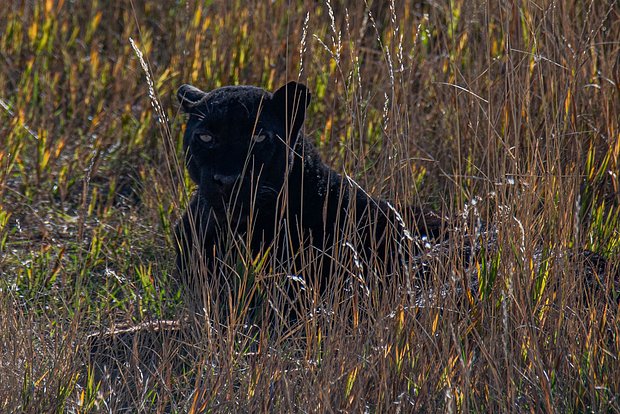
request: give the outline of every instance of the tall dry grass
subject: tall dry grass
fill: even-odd
[[[616,1],[562,2],[366,2],[234,2],[10,2],[0,9],[0,273],[0,412],[114,412],[126,406],[137,412],[243,412],[338,411],[355,412],[499,411],[620,412],[618,287],[600,274],[584,278],[583,248],[607,257],[607,274],[618,274],[619,250],[620,62],[620,18]],[[183,120],[173,93],[182,82],[208,89],[229,84],[256,84],[272,90],[288,80],[301,78],[314,93],[304,129],[328,163],[349,176],[374,195],[441,212],[452,240],[433,263],[426,289],[435,295],[422,303],[408,292],[406,271],[377,288],[385,274],[370,280],[371,294],[350,294],[338,284],[355,264],[350,254],[342,256],[343,268],[334,274],[334,288],[323,299],[304,291],[293,305],[307,311],[320,305],[324,311],[299,321],[294,334],[274,310],[285,306],[275,275],[243,251],[229,259],[232,289],[212,299],[238,310],[233,319],[184,329],[158,321],[182,318],[185,300],[173,277],[173,227],[193,186],[178,167]],[[468,269],[457,250],[475,237],[484,251]],[[160,114],[152,107],[148,84],[129,37],[143,54]],[[94,347],[92,333],[116,328],[119,335]],[[478,221],[492,223],[497,232],[487,239],[476,232]],[[117,328],[154,321],[138,335]],[[276,303],[261,308],[260,319],[250,307],[269,299]],[[253,330],[248,321],[269,327]],[[107,364],[109,377],[97,370]]]

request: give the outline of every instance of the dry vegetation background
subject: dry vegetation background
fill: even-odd
[[[320,1],[7,1],[0,8],[0,412],[115,412],[130,406],[130,412],[553,412],[620,412],[620,336],[617,286],[604,277],[585,280],[576,250],[586,248],[607,257],[610,275],[620,267],[620,177],[620,7],[616,1],[495,1],[435,0],[396,2]],[[88,334],[102,329],[181,317],[184,302],[172,277],[174,258],[172,228],[187,201],[190,180],[176,172],[184,121],[173,94],[181,83],[192,83],[206,90],[226,84],[255,84],[271,90],[292,79],[301,79],[314,92],[305,131],[331,165],[351,175],[374,195],[383,195],[400,205],[417,204],[467,222],[483,219],[496,224],[497,235],[469,272],[456,253],[432,268],[434,289],[449,286],[444,296],[421,306],[394,284],[380,306],[367,306],[367,316],[352,324],[338,317],[308,320],[303,335],[288,337],[285,331],[265,329],[258,340],[241,327],[218,332],[205,328],[182,340],[171,329],[136,344],[134,356],[113,355],[118,361],[115,382],[99,375]],[[146,58],[160,112],[152,107],[147,80],[129,38]],[[469,290],[472,274],[480,281],[480,290]],[[158,351],[162,358],[150,362],[149,349]]]

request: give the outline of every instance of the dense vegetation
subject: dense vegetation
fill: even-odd
[[[7,1],[0,8],[0,412],[113,412],[125,405],[138,412],[309,412],[513,411],[620,412],[620,332],[617,284],[602,274],[585,279],[579,250],[588,249],[607,258],[607,275],[620,271],[620,7],[616,1],[469,2],[465,1],[279,1]],[[184,299],[174,277],[174,227],[193,187],[179,164],[183,119],[173,95],[180,83],[192,83],[206,90],[226,84],[254,84],[272,90],[292,79],[304,81],[314,93],[304,129],[328,162],[375,194],[393,200],[396,205],[419,205],[447,216],[446,231],[454,235],[445,257],[433,264],[430,291],[441,292],[422,304],[395,282],[381,295],[347,297],[337,290],[324,300],[342,304],[352,319],[337,314],[308,318],[294,335],[284,327],[264,329],[251,338],[241,322],[221,331],[206,324],[179,340],[177,329],[161,329],[129,359],[117,354],[119,379],[109,382],[98,374],[89,334],[150,321],[177,320],[184,314]],[[473,235],[457,231],[480,220],[494,223],[498,233],[470,270],[453,250]],[[255,263],[231,263],[231,275],[250,282],[269,279],[269,268]],[[243,313],[245,296],[230,293],[230,302]],[[162,358],[150,365],[144,361],[163,343]],[[474,275],[481,288],[468,289]]]

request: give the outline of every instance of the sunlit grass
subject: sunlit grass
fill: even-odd
[[[620,263],[620,117],[617,61],[620,33],[617,5],[606,2],[496,5],[455,0],[441,3],[375,2],[369,7],[353,2],[235,2],[121,2],[9,1],[0,13],[0,412],[114,412],[126,404],[138,411],[207,412],[333,412],[515,411],[612,412],[620,410],[618,285],[598,274],[585,281],[580,250],[589,249],[608,259],[607,273],[618,274]],[[435,294],[420,306],[404,290],[410,281],[402,274],[380,294],[344,296],[341,271],[334,273],[334,287],[326,299],[301,291],[296,308],[307,311],[317,304],[341,311],[320,313],[299,322],[295,333],[277,311],[286,305],[267,255],[252,258],[240,245],[228,262],[232,288],[211,285],[211,316],[224,306],[237,310],[222,326],[204,323],[181,332],[166,325],[127,339],[111,357],[122,379],[107,383],[91,354],[92,333],[185,317],[185,297],[174,276],[174,224],[187,204],[193,186],[179,163],[183,120],[173,94],[181,83],[193,83],[206,90],[229,84],[253,84],[272,89],[300,76],[314,94],[304,130],[330,165],[354,179],[372,194],[388,198],[401,208],[407,205],[432,209],[447,217],[446,229],[453,237],[431,266],[428,288]],[[475,238],[483,249],[469,269],[457,251]],[[496,234],[476,234],[479,220],[494,224]],[[119,349],[139,352],[123,362]],[[350,253],[344,252],[341,263],[355,263]],[[256,331],[248,321],[269,328]],[[143,54],[145,69],[135,50]]]

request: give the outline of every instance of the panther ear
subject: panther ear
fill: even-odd
[[[185,84],[178,88],[177,97],[183,108],[185,112],[191,113],[194,109],[194,107],[206,94],[206,93],[195,87],[191,85]]]
[[[274,92],[272,100],[275,109],[284,119],[287,125],[287,132],[290,137],[296,137],[303,124],[305,117],[305,111],[310,102],[311,95],[306,86],[295,81],[291,81]]]

